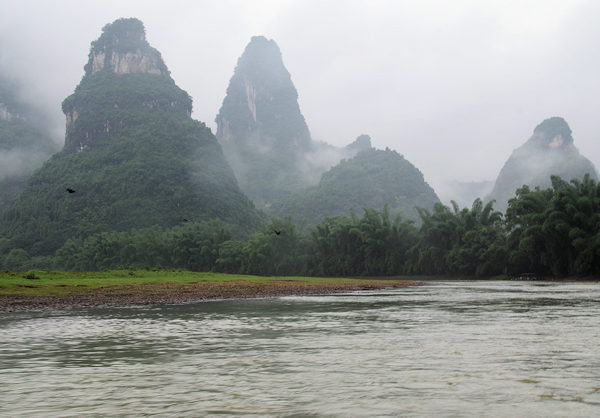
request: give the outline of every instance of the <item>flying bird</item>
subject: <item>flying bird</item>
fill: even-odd
[[[273,230],[276,235],[280,235],[281,233],[281,231],[275,230]]]
[[[185,222],[189,222],[190,221],[186,218],[183,218],[184,223]]]
[[[69,193],[75,193],[75,190],[71,188],[67,188],[66,191]]]

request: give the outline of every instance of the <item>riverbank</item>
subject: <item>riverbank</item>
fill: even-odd
[[[71,308],[76,307],[153,305],[187,303],[196,301],[241,298],[257,298],[296,295],[326,294],[416,285],[420,282],[402,279],[368,279],[248,276],[178,271],[155,271],[120,270],[116,271],[92,273],[35,271],[24,273],[0,272],[0,312]]]

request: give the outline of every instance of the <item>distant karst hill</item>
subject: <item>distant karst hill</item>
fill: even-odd
[[[421,172],[401,155],[391,149],[381,150],[372,148],[359,152],[355,157],[341,162],[323,175],[318,185],[309,188],[281,202],[272,210],[280,217],[289,216],[298,225],[309,226],[321,222],[324,217],[345,216],[352,210],[359,216],[366,207],[381,210],[387,205],[392,215],[399,215],[404,219],[418,221],[419,217],[415,206],[429,210],[439,201],[434,191],[425,181]]]
[[[226,156],[233,168],[243,191],[262,209],[269,210],[272,203],[318,182],[321,174],[344,158],[352,157],[361,149],[370,147],[370,143],[359,142],[355,147],[338,148],[312,139],[306,122],[300,110],[297,91],[283,62],[280,50],[276,43],[261,36],[254,36],[246,47],[238,61],[216,120],[217,124],[217,137]]]
[[[533,134],[525,144],[515,149],[500,171],[493,188],[486,200],[496,200],[496,208],[502,211],[506,209],[508,200],[515,195],[516,189],[526,185],[532,188],[536,187],[545,188],[551,187],[550,177],[554,175],[559,176],[567,181],[583,178],[588,172],[593,179],[597,179],[597,172],[592,162],[580,154],[574,143],[570,127],[565,120],[559,117],[553,117],[545,120],[536,127]]]
[[[20,84],[0,74],[0,210],[14,203],[19,193],[34,170],[40,167],[44,161],[57,151],[58,147],[51,138],[46,127],[46,121],[41,112],[19,98]]]
[[[67,122],[64,148],[43,165],[33,176],[15,204],[1,215],[0,231],[6,239],[4,248],[23,248],[31,255],[52,255],[68,238],[79,238],[103,231],[120,231],[151,226],[172,227],[186,220],[197,221],[218,218],[243,230],[253,229],[259,224],[261,217],[250,200],[242,193],[215,137],[203,123],[191,119],[192,101],[188,94],[175,84],[159,52],[147,43],[142,22],[134,18],[118,20],[104,27],[101,36],[92,43],[84,76],[72,95],[63,100],[63,109]]]

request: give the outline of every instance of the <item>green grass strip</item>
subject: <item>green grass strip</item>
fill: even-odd
[[[304,283],[317,285],[321,284],[350,283],[360,282],[360,279],[340,278],[294,277],[274,277],[198,272],[193,272],[181,270],[131,270],[114,270],[99,272],[72,272],[33,270],[26,272],[0,272],[0,296],[25,296],[29,297],[82,295],[104,288],[114,288],[152,284],[174,284],[183,285],[195,283],[219,283],[235,281],[243,281],[253,283],[263,283],[273,281],[299,281]],[[384,284],[391,285],[400,283],[404,280],[386,280]],[[378,281],[369,280],[370,284]]]

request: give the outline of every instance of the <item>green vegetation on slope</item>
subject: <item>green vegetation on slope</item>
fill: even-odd
[[[36,258],[19,249],[14,249],[0,257],[0,269],[25,270],[42,265],[46,268],[89,269],[106,269],[121,266],[179,268],[230,273],[287,276],[459,275],[485,277],[531,272],[540,275],[567,276],[571,275],[588,276],[600,275],[600,185],[587,175],[583,181],[566,182],[556,177],[552,178],[553,188],[543,190],[522,187],[511,200],[505,217],[493,208],[493,203],[483,204],[480,199],[475,200],[471,208],[448,207],[439,203],[430,211],[420,209],[421,225],[391,217],[386,207],[383,211],[366,209],[361,218],[355,215],[326,218],[307,233],[301,233],[290,219],[273,218],[246,241],[234,240],[225,224],[215,221],[188,224],[171,229],[149,228],[126,232],[93,234],[82,240],[69,240],[57,253],[56,257]]]
[[[360,213],[365,207],[381,210],[387,205],[392,216],[401,215],[404,219],[419,221],[417,207],[431,209],[439,200],[433,190],[425,181],[421,172],[397,152],[388,149],[384,150],[369,149],[361,152],[351,159],[344,160],[323,175],[319,184],[273,205],[272,212],[279,217],[290,217],[297,225],[314,225],[322,221],[324,217],[342,216],[353,210]]]
[[[22,250],[30,257],[50,257],[69,240],[83,240],[93,234],[153,227],[172,228],[188,220],[197,222],[218,219],[236,226],[236,233],[243,234],[258,227],[261,217],[251,202],[243,195],[214,135],[204,124],[190,119],[191,101],[186,92],[178,88],[168,74],[140,73],[117,74],[108,66],[96,72],[86,74],[73,94],[64,101],[63,108],[67,116],[67,134],[64,149],[49,160],[32,176],[19,198],[0,218],[0,235],[6,239],[0,246],[0,253]],[[118,20],[119,30],[137,31],[131,39],[138,39],[142,53],[147,47],[137,20]]]

